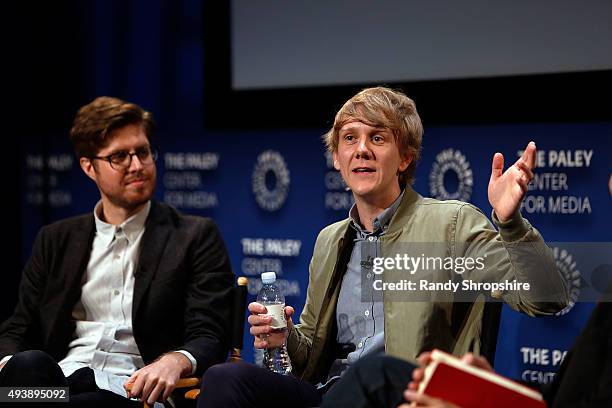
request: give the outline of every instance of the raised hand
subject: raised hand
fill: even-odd
[[[536,152],[536,144],[532,141],[528,145],[523,154],[517,161],[504,172],[504,156],[500,153],[495,153],[492,163],[492,171],[488,188],[488,199],[496,214],[499,220],[503,222],[511,218],[519,209],[522,201],[528,189],[528,184],[533,178],[533,170],[535,166]]]

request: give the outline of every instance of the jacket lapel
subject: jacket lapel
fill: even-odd
[[[92,244],[95,233],[95,226],[93,214],[91,217],[86,218],[81,228],[75,229],[72,233],[65,253],[76,255],[73,257],[67,257],[67,259],[71,259],[75,262],[69,262],[63,266],[66,273],[66,283],[65,287],[68,288],[68,295],[71,299],[70,305],[73,306],[76,301],[72,302],[73,297],[80,298],[81,286],[81,281],[89,260],[91,251]]]
[[[72,322],[71,316],[75,305],[81,295],[81,282],[88,263],[95,231],[94,216],[83,217],[82,222],[76,228],[71,231],[63,252],[70,255],[65,257],[66,262],[62,263],[61,267],[64,278],[61,289],[58,293],[63,293],[55,297],[51,305],[47,307],[47,311],[57,311],[51,314],[54,319],[50,325],[51,329],[46,334],[46,338],[42,341],[48,345],[50,354],[59,360],[65,356],[68,343],[74,329],[73,325],[66,322]],[[56,310],[52,304],[58,305]]]
[[[170,234],[170,227],[168,217],[164,208],[158,204],[152,201],[150,213],[145,224],[145,231],[143,236],[141,245],[138,265],[135,274],[135,284],[133,297],[132,320],[137,316],[137,312],[143,300],[158,269],[159,264]]]

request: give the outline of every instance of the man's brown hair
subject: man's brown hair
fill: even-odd
[[[75,117],[70,133],[70,138],[77,157],[94,157],[109,141],[113,131],[131,124],[141,125],[150,144],[155,132],[155,124],[152,114],[139,106],[113,97],[102,96],[95,99],[88,104],[80,108]]]

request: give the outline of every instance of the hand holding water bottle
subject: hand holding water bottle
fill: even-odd
[[[285,298],[276,284],[276,274],[272,272],[262,273],[262,287],[257,298],[257,302],[249,304],[249,310],[251,314],[248,319],[251,326],[250,332],[255,336],[254,347],[264,349],[263,360],[263,366],[273,372],[284,375],[290,374],[292,370],[291,362],[286,346],[286,341],[290,332],[293,328],[291,317],[294,310],[290,307],[285,307]]]
[[[258,302],[253,302],[249,304],[248,309],[251,314],[248,318],[248,323],[251,325],[250,332],[254,337],[254,347],[258,349],[263,349],[277,347],[284,345],[289,334],[293,327],[292,316],[295,310],[290,306],[284,306],[284,298],[281,293],[273,293],[269,294],[263,289],[267,289],[263,280],[264,274],[262,274],[263,291],[258,295]],[[275,280],[275,273],[274,276],[266,275],[271,280],[272,284]],[[284,317],[281,312],[284,307]]]
[[[251,314],[248,318],[248,321],[251,326],[250,332],[254,337],[254,347],[258,349],[264,349],[270,347],[278,347],[285,343],[288,336],[293,327],[292,316],[295,310],[290,306],[285,306],[284,311],[288,329],[279,331],[275,330],[271,327],[272,317],[268,315],[267,308],[261,304],[256,302],[249,303],[248,309]]]

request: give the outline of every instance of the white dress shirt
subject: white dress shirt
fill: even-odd
[[[132,315],[133,293],[135,280],[134,275],[139,257],[140,245],[145,229],[145,222],[150,210],[150,202],[140,211],[119,225],[115,226],[102,221],[99,216],[102,206],[100,200],[94,210],[96,231],[87,268],[83,276],[81,298],[74,307],[72,315],[76,324],[73,340],[69,344],[68,354],[59,364],[66,377],[82,367],[89,367],[93,370],[97,387],[127,397],[123,385],[134,372],[145,366],[134,338],[132,324]],[[179,351],[190,359],[193,373],[196,368],[196,362],[192,355],[185,351]]]
[[[140,251],[140,245],[145,229],[145,223],[152,203],[147,203],[143,209],[117,226],[102,221],[99,216],[103,207],[100,200],[95,207],[94,212],[96,231],[87,268],[82,278],[81,297],[73,309],[72,316],[76,323],[75,332],[66,357],[58,363],[66,377],[82,367],[89,367],[93,370],[97,387],[127,397],[124,384],[134,372],[145,366],[133,335],[132,318],[133,293],[135,281],[134,273],[137,267]],[[192,375],[196,370],[196,360],[188,351],[177,350],[189,359],[192,365]],[[13,356],[9,355],[0,360],[0,366]],[[163,404],[156,403],[155,407],[163,407]]]

